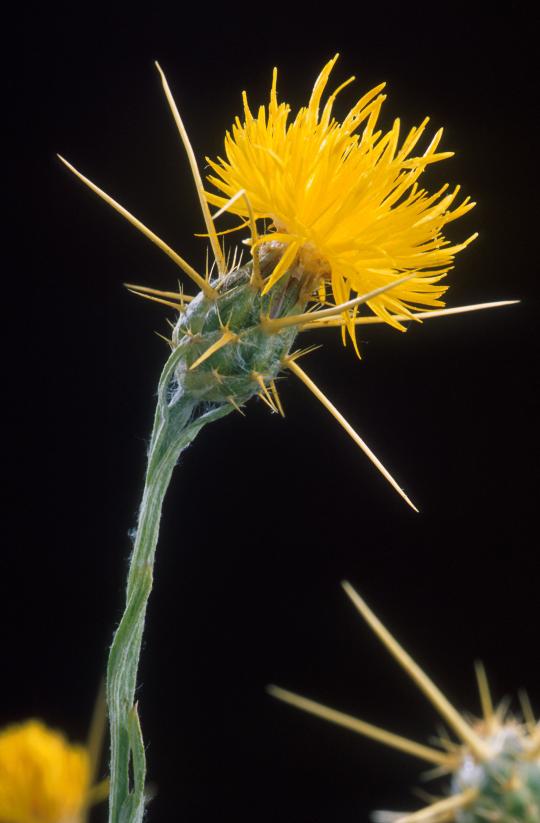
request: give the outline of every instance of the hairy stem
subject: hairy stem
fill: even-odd
[[[144,812],[144,792],[146,767],[144,746],[135,699],[136,684],[147,605],[152,586],[154,562],[163,502],[174,468],[182,451],[190,444],[204,425],[228,414],[233,408],[228,404],[214,405],[201,411],[198,403],[175,388],[174,371],[183,353],[181,345],[169,357],[160,379],[156,411],[149,452],[145,482],[133,550],[130,561],[126,594],[126,605],[111,646],[107,671],[107,695],[111,742],[109,823],[141,823]]]

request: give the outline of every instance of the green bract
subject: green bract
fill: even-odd
[[[302,310],[301,293],[301,280],[292,272],[264,296],[251,283],[252,266],[249,264],[220,279],[219,296],[216,300],[207,297],[201,292],[181,311],[172,336],[172,344],[178,352],[175,365],[172,391],[193,399],[194,403],[204,401],[240,406],[261,391],[261,380],[265,384],[275,379],[283,368],[283,360],[290,352],[299,329],[295,326],[269,332],[261,323],[261,317],[276,318],[294,314]],[[200,359],[222,340],[225,344],[201,362]]]
[[[540,819],[540,762],[527,759],[527,752],[523,736],[518,726],[510,723],[499,728],[488,742],[499,751],[492,759],[484,763],[476,763],[470,755],[466,755],[452,781],[452,791],[459,794],[468,789],[475,789],[478,793],[471,805],[455,814],[457,823],[484,823],[489,820],[495,823],[538,823]]]

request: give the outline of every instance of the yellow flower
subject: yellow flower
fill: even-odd
[[[399,146],[400,123],[397,119],[388,133],[375,130],[384,95],[380,94],[384,83],[365,94],[339,123],[331,114],[336,95],[355,78],[348,79],[322,103],[322,97],[338,55],[327,63],[315,83],[309,103],[290,121],[290,105],[277,102],[277,70],[274,74],[268,107],[261,106],[254,117],[244,92],[244,123],[238,117],[225,139],[225,159],[208,160],[215,173],[207,179],[226,196],[205,193],[209,202],[244,218],[254,217],[270,220],[274,229],[259,238],[259,245],[272,241],[282,246],[283,257],[264,287],[267,292],[288,270],[295,259],[323,283],[330,283],[336,305],[348,301],[352,294],[364,294],[411,273],[417,274],[405,283],[366,302],[377,316],[399,329],[406,330],[395,315],[408,313],[419,306],[439,307],[446,288],[439,282],[451,267],[456,253],[464,249],[476,235],[454,246],[441,233],[446,224],[467,213],[475,205],[467,198],[453,208],[460,186],[449,192],[447,183],[431,195],[417,183],[427,166],[452,156],[452,152],[437,152],[443,129],[438,131],[422,154],[413,154],[425,131],[428,118],[411,130]],[[246,195],[228,204],[240,191]]]
[[[83,746],[70,744],[62,734],[48,728],[38,720],[29,720],[24,723],[8,727],[0,733],[0,823],[79,823],[88,805],[106,796],[107,786],[101,785],[92,790],[90,786],[92,769],[89,751]]]

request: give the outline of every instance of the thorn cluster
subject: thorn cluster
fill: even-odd
[[[508,715],[506,703],[494,710],[484,667],[479,663],[475,664],[483,718],[472,723],[456,710],[441,691],[384,626],[349,582],[343,582],[343,588],[358,611],[382,643],[429,700],[458,738],[457,744],[444,735],[438,738],[440,748],[434,748],[405,738],[280,687],[271,684],[267,689],[271,695],[295,707],[406,753],[436,767],[423,777],[428,779],[448,775],[451,779],[446,795],[431,802],[425,808],[411,813],[377,812],[372,819],[378,823],[482,823],[537,823],[540,819],[540,723],[535,720],[527,697],[522,695],[524,722]]]

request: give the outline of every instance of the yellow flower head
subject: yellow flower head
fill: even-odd
[[[244,95],[245,122],[238,118],[225,139],[225,159],[208,160],[214,172],[209,178],[221,194],[205,192],[195,155],[164,72],[157,63],[164,91],[189,161],[215,263],[203,275],[128,210],[59,155],[60,159],[79,179],[163,251],[201,290],[195,295],[143,286],[126,284],[130,291],[179,312],[170,338],[165,338],[172,351],[159,387],[169,386],[168,404],[187,398],[198,409],[212,405],[219,416],[241,408],[256,394],[274,411],[284,414],[276,383],[286,369],[298,377],[326,408],[408,504],[417,508],[361,437],[296,361],[312,348],[294,349],[298,335],[335,327],[349,333],[356,348],[355,331],[358,325],[384,322],[404,331],[403,323],[510,304],[512,300],[441,309],[445,288],[440,282],[451,266],[455,255],[476,236],[454,246],[442,234],[445,225],[470,210],[474,204],[467,199],[455,206],[459,186],[449,193],[447,184],[430,196],[417,182],[428,165],[452,155],[437,150],[443,132],[439,130],[423,153],[414,153],[429,120],[412,129],[399,146],[399,120],[385,136],[375,128],[383,100],[382,85],[365,94],[353,107],[341,123],[331,116],[335,97],[351,78],[321,103],[336,57],[325,66],[316,82],[309,103],[290,121],[290,106],[277,100],[275,69],[268,107],[261,106],[255,118]],[[225,255],[218,235],[249,226],[252,259],[244,264]],[[244,219],[240,226],[218,233],[215,220],[228,211]],[[363,303],[373,311],[369,314],[358,314]],[[271,222],[260,235],[260,220]],[[426,311],[415,311],[418,305],[433,307]],[[210,215],[209,203],[220,208]],[[313,303],[328,304],[316,309]]]
[[[61,733],[49,729],[39,721],[31,720],[22,724],[9,727],[0,732],[0,823],[78,823],[88,802],[90,783],[90,760],[87,750],[82,746],[70,744]]]
[[[261,106],[254,117],[244,94],[244,123],[238,117],[225,139],[225,159],[208,160],[215,173],[208,180],[226,196],[206,193],[209,203],[223,207],[240,192],[245,193],[228,206],[228,211],[245,218],[249,217],[248,201],[254,217],[271,220],[273,230],[259,238],[260,245],[272,241],[281,245],[283,256],[264,288],[268,291],[290,268],[294,261],[317,278],[323,296],[325,283],[331,284],[334,301],[339,305],[355,294],[364,294],[411,273],[416,276],[367,302],[377,316],[399,329],[406,328],[395,318],[421,305],[435,307],[445,305],[440,299],[447,288],[439,283],[451,267],[455,255],[477,236],[453,246],[441,233],[446,224],[465,214],[475,205],[467,198],[453,208],[460,186],[449,192],[447,184],[431,195],[417,183],[426,166],[452,156],[452,152],[437,152],[443,129],[437,132],[423,153],[413,153],[425,131],[428,118],[411,130],[399,145],[400,123],[397,119],[387,134],[375,129],[384,97],[381,84],[363,96],[340,123],[331,114],[336,95],[355,78],[348,79],[322,103],[322,97],[338,55],[327,63],[315,83],[309,103],[290,121],[290,105],[277,102],[277,70],[274,74],[268,107]]]

